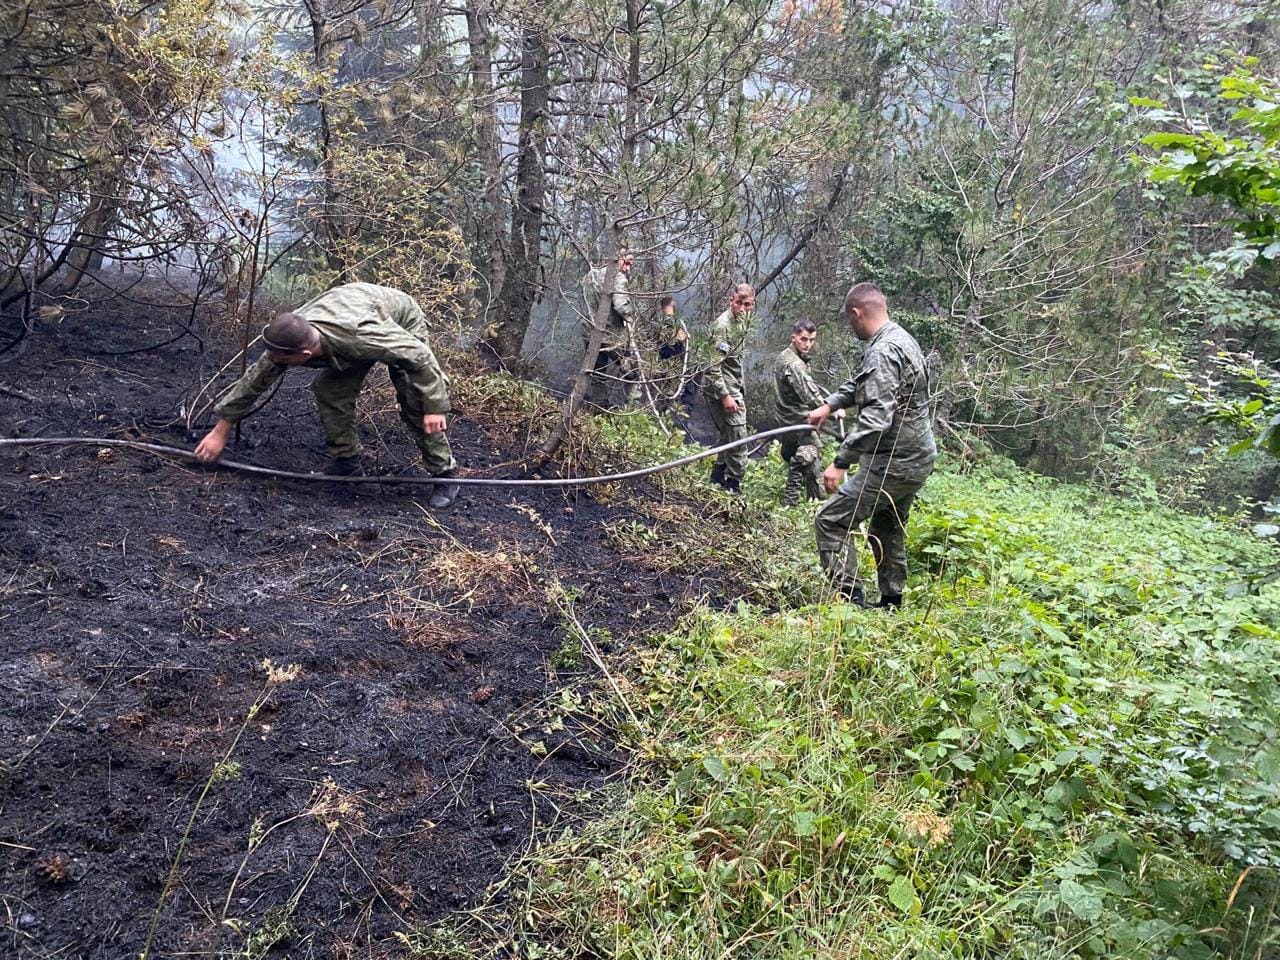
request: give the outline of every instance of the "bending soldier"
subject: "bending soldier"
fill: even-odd
[[[747,338],[755,322],[755,291],[749,283],[736,286],[728,308],[715,319],[709,327],[707,349],[708,370],[705,375],[703,391],[710,415],[718,430],[720,445],[747,438],[743,367],[743,357]],[[734,493],[739,493],[748,458],[745,445],[719,454],[711,473],[711,481]]]
[[[356,400],[368,372],[377,362],[386,364],[398,400],[401,417],[419,449],[427,473],[444,481],[435,485],[429,504],[435,508],[448,507],[457,497],[458,485],[447,482],[457,467],[445,434],[450,404],[447,381],[428,343],[426,319],[415,300],[401,291],[366,283],[351,283],[331,289],[292,312],[280,314],[263,328],[265,352],[230,389],[214,410],[220,419],[195,449],[196,458],[211,463],[222,454],[233,426],[249,413],[257,399],[293,365],[320,369],[312,385],[332,462],[327,472],[336,475],[359,475],[361,447],[355,420]]]
[[[811,320],[800,320],[793,325],[790,344],[776,357],[774,365],[774,382],[777,413],[783,425],[796,425],[805,422],[809,411],[824,402],[826,395],[812,378],[809,367],[811,353],[817,339],[816,326]],[[786,435],[780,442],[781,455],[788,468],[782,499],[784,505],[797,505],[803,497],[812,500],[821,499],[821,476],[819,439],[816,431]]]
[[[822,479],[831,496],[815,516],[815,533],[821,564],[836,591],[853,604],[867,605],[858,575],[856,529],[865,520],[869,520],[869,541],[876,564],[881,607],[900,607],[907,577],[904,531],[911,504],[933,469],[937,451],[930,423],[928,378],[925,359],[917,342],[906,330],[890,320],[884,295],[874,283],[859,283],[849,290],[843,309],[854,335],[868,343],[858,372],[808,415],[809,424],[819,428],[834,410],[856,408],[857,417]],[[846,470],[856,462],[859,470],[846,479]]]
[[[631,355],[632,345],[634,308],[627,286],[633,259],[630,254],[624,253],[618,257],[614,289],[608,293],[609,301],[604,333],[596,359],[586,398],[588,402],[602,407],[609,405],[610,383],[615,379],[625,382],[627,402],[633,402],[638,398],[637,371]],[[591,270],[586,278],[587,304],[592,313],[585,317],[582,326],[584,344],[590,337],[596,318],[604,305],[600,301],[606,294],[604,286],[608,270],[604,265]]]

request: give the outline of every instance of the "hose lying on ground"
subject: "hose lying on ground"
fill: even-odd
[[[781,427],[758,433],[730,443],[708,449],[665,463],[618,473],[587,477],[510,479],[467,477],[450,477],[448,482],[466,486],[529,487],[571,487],[630,480],[677,468],[736,448],[790,433],[814,430],[807,424]],[[225,459],[221,459],[208,466],[226,468],[255,475],[303,481],[384,484],[434,484],[437,479],[426,475],[395,476],[341,476],[280,470]],[[133,440],[85,437],[36,438],[0,439],[0,448],[45,445],[90,445],[100,447],[122,447],[190,461],[194,460],[193,452],[181,448]]]

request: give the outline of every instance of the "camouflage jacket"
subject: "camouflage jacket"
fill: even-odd
[[[880,461],[897,476],[927,476],[932,469],[936,454],[929,403],[929,383],[924,356],[915,339],[896,323],[889,321],[868,342],[858,371],[825,400],[833,409],[855,409],[858,415],[833,459],[836,466],[846,468],[866,457]]]
[[[629,348],[629,340],[632,330],[634,308],[628,289],[628,276],[618,271],[615,275],[614,288],[610,300],[604,335],[601,345],[602,350],[625,350]],[[604,296],[604,286],[608,268],[603,266],[591,269],[584,281],[585,303],[586,310],[581,324],[583,339],[589,338],[598,311],[601,307],[600,298]]]
[[[742,402],[744,398],[743,358],[747,339],[754,325],[755,315],[749,312],[735,318],[730,310],[725,310],[709,326],[706,339],[700,354],[707,367],[704,382],[704,392],[713,399],[719,399],[732,394],[736,400]]]
[[[425,317],[414,299],[401,291],[368,283],[352,283],[330,289],[295,310],[319,331],[326,353],[303,364],[308,367],[344,371],[363,365],[380,362],[403,371],[419,397],[425,413],[447,413],[450,409],[448,381],[428,343]],[[256,400],[286,372],[287,366],[273,363],[265,351],[217,404],[215,414],[234,425],[252,409]]]
[[[825,402],[825,395],[811,376],[808,358],[798,354],[793,347],[789,346],[778,354],[774,364],[774,382],[777,414],[780,421],[785,425],[803,424],[808,413]]]

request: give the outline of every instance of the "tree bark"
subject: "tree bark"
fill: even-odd
[[[641,84],[640,61],[640,30],[638,0],[626,0],[628,42],[627,89],[615,201],[612,207],[604,254],[607,266],[601,297],[596,307],[593,326],[575,382],[563,406],[561,421],[539,451],[538,460],[542,464],[555,455],[570,433],[574,419],[588,388],[603,338],[617,273],[617,258],[623,246],[622,224],[625,216],[634,212],[635,202],[630,189],[630,169],[635,162]]]
[[[468,0],[466,8],[473,111],[476,125],[476,145],[483,183],[480,210],[477,218],[475,240],[478,260],[482,259],[487,285],[482,307],[487,311],[494,303],[504,281],[505,263],[503,253],[500,155],[495,102],[493,92],[492,34],[488,22],[491,0]]]
[[[324,253],[328,269],[337,272],[340,282],[346,282],[350,279],[348,267],[337,252],[341,232],[339,222],[337,174],[333,151],[333,130],[328,101],[333,89],[325,88],[317,98],[319,151],[323,186],[321,217],[324,234]],[[318,72],[327,72],[333,64],[334,44],[329,32],[324,0],[304,0],[311,28],[313,63]]]
[[[541,18],[543,4],[537,1],[533,15],[525,25],[521,61],[521,114],[518,129],[517,193],[511,220],[510,255],[497,303],[497,316],[482,340],[482,346],[505,370],[518,369],[524,339],[540,287],[541,245],[546,185],[544,162],[547,133],[546,121],[549,93],[549,54],[544,25]]]
[[[92,189],[87,207],[67,244],[67,254],[62,263],[67,272],[55,285],[55,292],[60,295],[68,293],[77,288],[84,279],[106,239],[106,231],[116,217],[121,203],[119,193],[122,186],[122,170],[116,170],[107,175],[97,189]]]

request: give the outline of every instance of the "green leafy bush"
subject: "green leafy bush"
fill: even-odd
[[[537,852],[511,920],[528,956],[695,957],[1267,957],[1280,941],[1274,868],[1280,859],[1280,703],[1280,596],[1274,547],[1217,523],[1135,504],[1015,473],[984,470],[966,477],[943,471],[932,480],[913,515],[909,541],[916,562],[908,612],[898,617],[820,602],[768,612],[745,603],[729,613],[702,612],[633,657],[626,701],[600,701],[597,712],[617,715],[636,752],[635,777],[607,799],[614,814]],[[773,565],[794,577],[810,551],[806,510],[784,513],[770,541]]]

